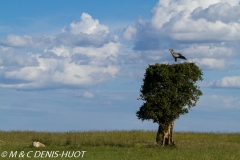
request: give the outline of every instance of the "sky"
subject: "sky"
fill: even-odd
[[[157,125],[151,121],[140,121],[136,116],[136,112],[143,103],[139,99],[145,71],[149,64],[161,63],[170,64],[175,62],[168,49],[172,48],[176,51],[181,53],[187,58],[187,62],[195,62],[202,71],[204,80],[197,83],[203,93],[196,106],[191,109],[188,114],[182,115],[175,122],[174,131],[215,132],[240,132],[240,51],[240,0],[214,0],[210,1],[202,0],[127,0],[118,1],[106,0],[99,1],[95,0],[37,0],[33,1],[1,0],[0,5],[0,130],[4,131],[19,130],[44,131],[92,131],[99,130],[103,131],[114,130],[157,130]],[[183,59],[177,63],[184,63]]]

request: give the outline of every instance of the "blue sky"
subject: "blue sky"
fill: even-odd
[[[69,1],[57,0],[45,1],[41,0],[29,1],[4,0],[0,2],[0,122],[0,130],[70,131],[107,130],[131,130],[135,129],[148,130],[156,130],[158,126],[150,121],[143,122],[137,119],[135,112],[140,108],[142,102],[138,101],[143,75],[148,64],[161,63],[171,63],[175,62],[167,49],[172,48],[186,56],[189,62],[194,62],[202,69],[204,81],[197,83],[201,88],[203,95],[195,107],[187,114],[180,117],[175,123],[174,131],[227,132],[239,132],[240,122],[240,68],[239,62],[240,58],[240,8],[238,0],[216,0],[209,2],[202,0],[198,1],[192,0],[153,0],[149,1],[143,0],[119,1],[73,0]]]

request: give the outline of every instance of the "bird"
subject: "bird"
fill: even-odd
[[[45,145],[39,142],[36,141],[32,142],[32,144],[33,146],[38,148],[39,147],[45,147]]]
[[[175,61],[176,62],[177,62],[177,58],[183,59],[186,60],[186,58],[181,54],[176,52],[172,49],[170,48],[169,50],[173,57],[174,57]]]

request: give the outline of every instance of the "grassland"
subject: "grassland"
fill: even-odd
[[[155,160],[159,159],[168,160],[223,160],[240,160],[240,133],[199,133],[189,132],[185,133],[179,132],[173,134],[176,147],[161,147],[155,144],[154,140],[155,140],[156,133],[152,131],[110,131],[106,132],[102,131],[82,132],[70,132],[66,133],[42,132],[20,131],[12,131],[10,132],[0,132],[0,159],[6,160],[10,159],[54,159],[72,159],[111,160],[120,160],[124,159],[129,160]],[[33,140],[37,140],[46,144],[46,148],[33,148],[31,144]],[[53,153],[50,158],[44,155],[42,158],[39,155],[35,156],[34,154],[47,151]],[[76,158],[67,156],[66,152],[71,153],[77,153]],[[86,151],[83,157],[79,155],[80,151]],[[9,156],[11,152],[16,152],[18,154]],[[58,153],[60,156],[54,158],[54,153]],[[7,157],[2,156],[2,152],[7,153]],[[25,156],[19,156],[22,151]],[[26,157],[28,152],[31,157],[31,158]],[[65,152],[63,156],[60,155]]]

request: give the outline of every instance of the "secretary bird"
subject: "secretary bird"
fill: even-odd
[[[176,62],[177,62],[177,58],[183,59],[186,60],[186,58],[181,54],[176,52],[172,49],[170,48],[169,50],[173,57],[174,57],[175,61]]]

